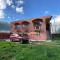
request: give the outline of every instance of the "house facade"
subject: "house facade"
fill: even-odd
[[[14,33],[23,34],[27,34],[28,35],[30,40],[33,41],[43,41],[48,39],[50,32],[50,21],[52,17],[50,16],[43,16],[43,17],[31,19],[26,20],[22,20],[11,22],[11,32]]]

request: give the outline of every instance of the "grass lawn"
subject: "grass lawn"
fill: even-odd
[[[0,60],[60,60],[60,41],[54,41],[50,42],[40,42],[36,43],[35,41],[35,43],[27,44],[22,44],[14,42],[0,42]]]

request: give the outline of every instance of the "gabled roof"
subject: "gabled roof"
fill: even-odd
[[[42,16],[42,17],[30,19],[25,20],[21,20],[10,22],[14,24],[16,23],[20,23],[24,21],[30,22],[31,21],[37,19],[42,19],[46,21],[47,22],[49,22],[51,20],[52,16]]]

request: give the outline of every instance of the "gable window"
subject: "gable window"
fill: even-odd
[[[18,30],[21,29],[21,25],[16,25],[16,29]]]
[[[34,25],[34,29],[40,29],[40,28],[42,24],[42,22],[35,22]]]
[[[22,22],[22,27],[24,28],[28,28],[29,24],[29,22],[25,21]]]
[[[35,29],[40,29],[43,22],[43,20],[41,19],[36,19],[32,20],[34,28]]]

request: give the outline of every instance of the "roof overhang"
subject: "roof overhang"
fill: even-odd
[[[46,22],[50,22],[50,21],[52,17],[53,16],[45,16],[40,18],[42,19]]]

